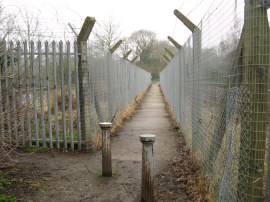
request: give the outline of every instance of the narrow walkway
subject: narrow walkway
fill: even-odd
[[[139,134],[156,134],[156,140],[154,147],[154,170],[156,182],[155,187],[156,192],[160,192],[158,201],[184,201],[185,194],[178,190],[174,182],[172,175],[169,170],[169,165],[176,153],[176,147],[178,135],[169,121],[164,102],[158,85],[154,84],[146,94],[141,105],[132,118],[124,123],[124,127],[112,141],[113,178],[107,178],[101,177],[101,151],[93,154],[85,153],[76,153],[73,155],[69,153],[41,153],[33,155],[28,161],[32,165],[36,166],[43,171],[43,175],[47,176],[48,181],[46,181],[41,191],[34,197],[34,201],[81,201],[108,202],[113,201],[117,202],[140,201],[141,171],[141,159],[142,145],[139,139]],[[159,182],[166,176],[167,182]],[[168,193],[174,196],[169,198]],[[164,199],[160,199],[160,193]],[[160,183],[163,187],[158,187]]]

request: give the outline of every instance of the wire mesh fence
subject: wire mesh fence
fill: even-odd
[[[136,96],[143,92],[151,82],[150,74],[131,63],[120,58],[114,60],[111,54],[106,52],[102,55],[98,56],[94,56],[90,52],[87,57],[88,64],[87,68],[90,73],[88,80],[89,86],[85,89],[80,89],[79,68],[78,70],[79,57],[77,43],[63,42],[58,43],[54,42],[37,43],[31,42],[16,43],[3,41],[1,44],[1,55],[0,59],[1,67],[0,98],[0,143],[1,148],[12,145],[19,146],[31,146],[31,145],[71,149],[81,149],[87,139],[82,139],[81,118],[81,107],[86,103],[81,103],[79,95],[83,91],[90,95],[85,102],[89,103],[88,114],[90,117],[90,130],[87,134],[95,139],[99,133],[99,122],[106,121],[111,121],[130,104],[135,100]]]
[[[270,183],[269,172],[269,119],[268,115],[269,107],[269,57],[270,53],[269,28],[267,16],[267,8],[259,1],[247,1],[215,0],[201,22],[197,27],[192,35],[178,52],[168,65],[161,73],[161,87],[180,125],[188,145],[197,161],[202,166],[209,181],[211,194],[219,201],[269,201]]]

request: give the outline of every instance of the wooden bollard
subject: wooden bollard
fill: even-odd
[[[153,200],[153,170],[154,166],[153,157],[153,144],[155,141],[155,135],[149,134],[143,134],[145,135],[140,135],[140,140],[142,143],[142,174],[141,193],[141,202],[152,202]]]
[[[112,123],[108,122],[103,122],[99,124],[102,131],[102,176],[107,177],[111,177],[112,175],[112,169],[111,152],[111,146],[109,130],[112,126]]]

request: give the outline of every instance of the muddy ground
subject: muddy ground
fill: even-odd
[[[17,169],[21,175],[20,169],[25,171],[24,176],[31,175],[33,179],[33,186],[24,190],[11,192],[7,192],[8,186],[1,192],[6,193],[14,194],[23,201],[30,199],[33,201],[63,201],[67,202],[72,201],[119,202],[140,201],[142,144],[139,140],[139,134],[156,134],[156,139],[154,146],[154,183],[155,201],[206,201],[205,192],[201,190],[201,182],[198,177],[199,175],[199,169],[192,161],[189,150],[186,146],[183,138],[179,131],[175,129],[171,122],[158,84],[154,84],[147,93],[144,98],[142,103],[131,119],[125,121],[124,126],[117,136],[112,138],[112,159],[113,177],[101,177],[101,151],[93,153],[65,152],[54,151],[44,152],[39,152],[32,155],[22,164]],[[22,182],[28,178],[21,176]],[[39,186],[36,186],[37,181]]]

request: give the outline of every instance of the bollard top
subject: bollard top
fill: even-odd
[[[112,127],[112,123],[110,122],[102,122],[99,124],[101,129],[110,129]]]
[[[149,134],[142,134],[144,135],[140,135],[140,140],[142,143],[147,142],[155,142],[155,136],[157,135]]]

